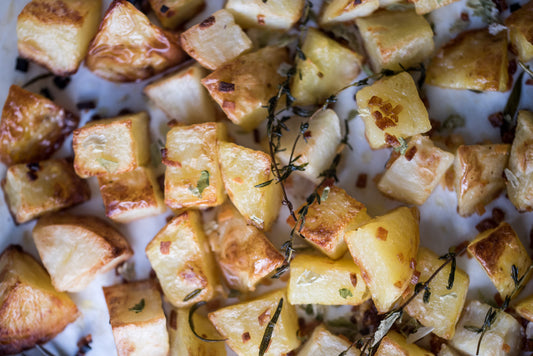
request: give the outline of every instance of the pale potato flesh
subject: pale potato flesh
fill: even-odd
[[[196,13],[200,12],[205,5],[205,0],[148,0],[157,18],[165,28],[174,29],[178,27],[179,25],[193,17]]]
[[[267,1],[259,0],[227,0],[225,8],[233,13],[238,24],[244,28],[256,27],[274,30],[288,30],[297,22],[301,15],[304,8],[305,0],[293,0],[289,1],[283,0],[271,0]]]
[[[322,324],[315,328],[315,329],[310,337],[299,351],[298,356],[332,355],[338,355],[349,348],[350,344],[345,338],[334,335],[330,332]],[[348,356],[359,356],[360,354],[359,350],[353,347],[343,355]]]
[[[510,29],[510,41],[512,45],[518,53],[518,58],[523,62],[527,62],[533,59],[533,1],[529,1],[519,9],[511,13],[511,14],[505,21],[505,25]]]
[[[324,2],[320,11],[319,22],[322,25],[329,25],[353,20],[358,17],[364,17],[369,15],[373,12],[378,9],[380,5],[379,0],[364,0],[360,1],[348,0],[332,0],[328,2]]]
[[[380,344],[378,349],[375,355],[378,356],[434,356],[431,352],[427,351],[412,343],[408,343],[404,337],[398,333],[394,331],[390,331],[383,339]]]

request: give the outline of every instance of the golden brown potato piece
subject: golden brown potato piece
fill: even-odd
[[[455,2],[459,0],[412,0],[412,3],[414,3],[416,13],[420,15],[424,15],[429,13],[432,11],[442,7],[446,6]]]
[[[353,230],[370,220],[364,205],[351,197],[342,189],[336,186],[322,185],[317,192],[321,198],[321,202],[315,201],[309,206],[302,229],[297,228],[297,231],[304,237],[306,241],[332,259],[337,259],[343,256],[347,252],[347,247],[344,238],[346,231]],[[286,221],[292,228],[296,223],[290,215]]]
[[[324,1],[320,11],[319,20],[320,25],[324,26],[351,21],[358,17],[364,17],[369,15],[379,8],[380,4],[379,0],[362,0],[358,1],[350,0],[333,0],[329,1]]]
[[[205,0],[148,0],[157,18],[165,28],[174,29],[184,22],[191,19],[195,15],[202,10],[205,5]]]
[[[35,163],[14,165],[8,168],[6,176],[2,183],[6,202],[16,223],[20,224],[29,221],[46,213],[60,210],[84,202],[90,198],[90,191],[87,183],[76,175],[70,162],[64,159],[54,159]]]
[[[493,36],[489,33],[487,29],[480,29],[463,32],[442,47],[433,58],[428,68],[426,80],[427,84],[453,89],[466,89],[484,91],[498,91],[505,92],[511,88],[512,80],[509,79],[508,70],[507,43],[507,34],[505,30]]]
[[[510,40],[513,47],[518,53],[518,58],[523,62],[527,62],[533,59],[533,1],[530,1],[518,10],[514,12],[505,20],[505,25],[510,29]]]
[[[283,264],[284,258],[263,233],[255,227],[248,223],[231,203],[227,202],[218,209],[217,216],[217,231],[209,235],[209,241],[216,260],[230,288],[242,291],[254,291],[257,283]]]
[[[266,1],[260,0],[227,0],[225,8],[233,13],[238,24],[244,28],[257,27],[272,30],[288,30],[297,22],[301,15],[304,8],[305,0],[293,0],[289,1],[283,0],[270,0]]]
[[[298,356],[338,355],[350,347],[350,342],[342,336],[337,336],[328,331],[322,324],[316,327],[310,337],[303,346],[298,353]],[[343,355],[348,356],[359,356],[360,354],[359,350],[353,347]]]
[[[89,43],[97,30],[100,19],[102,0],[33,0],[27,4],[19,15],[17,21],[17,42],[20,55],[44,66],[55,74],[64,76],[74,74],[87,53]]]
[[[213,70],[234,59],[243,53],[251,49],[253,45],[251,40],[235,22],[232,13],[226,10],[219,10],[207,18],[202,22],[190,28],[180,35],[180,42],[183,49],[193,58],[206,68]]]
[[[533,295],[530,295],[524,299],[519,302],[514,308],[519,315],[523,318],[531,322],[533,321]]]
[[[431,55],[434,49],[433,32],[429,24],[423,16],[417,15],[413,10],[401,11],[395,11],[379,10],[366,17],[359,17],[355,21],[359,29],[367,52],[374,71],[379,73],[382,69],[399,70],[403,68],[408,68],[422,62]]]
[[[166,207],[164,203],[163,196],[153,170],[151,167],[138,167],[135,170],[115,175],[109,175],[98,177],[100,191],[106,211],[106,216],[115,221],[122,223],[126,223],[143,218],[160,214],[166,211]]]
[[[7,165],[35,162],[49,158],[62,144],[64,140],[77,126],[79,122],[78,117],[58,106],[43,96],[27,91],[16,85],[12,85],[2,111],[2,117],[0,123],[0,160]]]
[[[57,292],[50,282],[50,278],[44,269],[33,257],[26,253],[18,246],[10,245],[0,256],[0,354],[5,355],[18,353],[26,349],[32,348],[37,344],[42,344],[53,338],[69,324],[77,319],[80,314],[75,304],[66,293]]]
[[[145,112],[140,112],[135,114],[131,114],[103,120],[93,121],[74,131],[73,135],[74,167],[78,175],[83,178],[94,176],[101,176],[113,174],[118,174],[131,171],[140,166],[147,164],[150,158],[149,141],[149,115]]]
[[[231,121],[246,130],[251,130],[257,127],[267,116],[266,106],[269,99],[277,93],[279,84],[283,81],[283,77],[278,73],[278,69],[282,63],[289,61],[287,50],[283,48],[271,47],[266,47],[254,52],[245,54],[222,66],[202,80],[203,84]]]
[[[468,245],[468,251],[476,260],[485,271],[502,297],[510,296],[516,286],[512,276],[513,266],[516,267],[517,277],[521,278],[525,273],[529,272],[529,267],[532,263],[528,253],[514,230],[508,223],[502,222],[498,227],[484,231],[477,236],[475,240]],[[528,275],[523,285],[526,283],[530,276]]]
[[[457,150],[454,164],[455,178],[454,184],[457,197],[457,212],[464,217],[477,213],[481,215],[484,213],[486,205],[499,196],[501,192],[505,187],[505,181],[503,177],[503,173],[509,158],[510,145],[506,144],[490,144],[488,145],[478,145],[460,146]]]
[[[375,354],[377,356],[406,356],[404,355],[413,356],[432,356],[435,355],[428,351],[421,348],[415,344],[407,342],[406,338],[400,334],[394,331],[390,331],[382,340]]]
[[[207,239],[203,230],[200,213],[193,210],[188,210],[173,219],[164,227],[158,233],[145,249],[146,254],[159,280],[163,292],[171,304],[177,307],[188,307],[197,302],[211,299],[214,295],[218,280],[215,270],[215,264]]]
[[[98,274],[107,272],[131,257],[133,252],[124,236],[104,221],[98,218],[90,216],[78,216],[62,214],[53,214],[42,217],[33,229],[33,238],[43,264],[50,275],[54,286],[59,291],[78,292],[84,289]]]
[[[223,337],[229,338],[226,342],[238,355],[254,355],[258,354],[260,344],[267,325],[274,315],[281,300],[283,305],[272,334],[270,345],[264,355],[269,356],[277,356],[285,354],[299,346],[301,342],[297,336],[298,325],[295,307],[288,303],[285,290],[274,291],[251,300],[234,305],[222,308],[208,315],[210,320]]]
[[[149,19],[132,4],[126,0],[114,0],[107,11],[95,37],[92,41],[86,59],[86,66],[97,75],[108,80],[118,82],[128,82],[146,79],[180,63],[187,57],[178,44],[178,35],[164,31],[150,23]]]
[[[166,319],[163,311],[160,293],[155,283],[150,280],[104,287],[103,290],[109,312],[111,325],[118,356],[167,356],[169,351],[169,339],[166,326]]]

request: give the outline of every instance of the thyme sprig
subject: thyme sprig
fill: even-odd
[[[189,311],[188,320],[189,326],[193,334],[199,339],[205,342],[223,342],[227,340],[227,338],[225,339],[212,339],[206,338],[198,334],[195,328],[193,318],[194,314],[200,307],[204,306],[207,302],[205,301],[201,301],[196,303],[191,307]]]

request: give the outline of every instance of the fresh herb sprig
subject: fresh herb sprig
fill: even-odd
[[[227,340],[227,338],[225,339],[212,339],[206,338],[198,334],[195,328],[193,318],[194,314],[200,307],[204,306],[207,302],[205,301],[201,301],[196,303],[190,308],[188,318],[188,323],[191,330],[194,335],[199,339],[205,342],[223,342]]]

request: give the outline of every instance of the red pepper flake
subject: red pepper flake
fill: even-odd
[[[235,102],[229,101],[224,100],[222,104],[222,108],[225,109],[226,109],[231,111],[235,109]]]
[[[85,356],[91,349],[90,345],[92,342],[92,336],[93,335],[89,334],[79,339],[77,343],[78,350],[76,354],[76,356]]]
[[[490,229],[496,228],[499,224],[492,218],[488,218],[479,222],[475,227],[480,233],[486,231]]]
[[[357,275],[354,273],[350,273],[350,279],[351,283],[355,289],[356,285],[357,287]]]
[[[492,211],[492,218],[499,224],[504,221],[505,217],[505,213],[502,209],[495,207]]]
[[[400,146],[400,143],[398,139],[394,136],[387,133],[385,133],[385,140],[388,145],[394,147]]]
[[[420,272],[415,270],[413,273],[412,277],[411,278],[411,284],[416,285],[418,282],[421,274]]]
[[[170,251],[169,252],[170,248],[172,242],[170,241],[161,241],[160,244],[160,251],[162,255],[168,255]]]
[[[268,309],[266,309],[262,314],[258,316],[258,321],[260,325],[260,326],[264,326],[264,324],[270,320],[270,310]]]
[[[242,334],[242,342],[244,343],[248,342],[251,338],[250,333],[248,332],[246,332]]]
[[[460,15],[461,20],[466,22],[470,20],[469,18],[469,14],[465,12],[462,12]]]
[[[210,16],[200,23],[199,26],[200,29],[204,29],[212,26],[216,22],[216,18],[214,16]]]
[[[504,118],[503,113],[499,112],[492,114],[487,118],[493,127],[501,127],[504,121]]]
[[[311,136],[312,138],[312,134],[310,130],[308,130],[304,132],[303,137],[306,139],[310,138]]]
[[[264,25],[265,23],[265,16],[261,14],[258,14],[257,17],[257,23],[261,25]]]
[[[376,237],[381,240],[385,241],[387,240],[388,232],[386,229],[380,226],[379,228],[378,226],[376,233]]]
[[[361,173],[360,175],[359,173],[356,183],[356,187],[362,189],[366,187],[367,183],[367,179],[368,177],[366,173]]]
[[[221,92],[231,92],[235,91],[235,84],[226,82],[224,81],[220,81],[218,84],[218,91]]]
[[[411,161],[415,155],[417,151],[417,147],[416,146],[412,146],[405,154],[405,157],[407,161]]]

